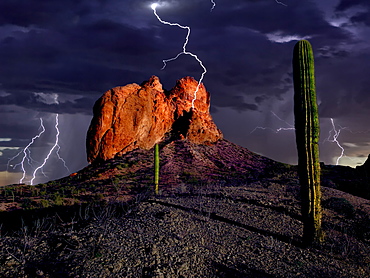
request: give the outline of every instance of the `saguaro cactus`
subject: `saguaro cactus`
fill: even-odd
[[[298,170],[301,187],[302,208],[303,226],[304,224],[303,235],[303,240],[306,244],[310,244],[314,242],[321,242],[323,239],[323,233],[321,227],[322,210],[321,205],[320,171],[318,142],[319,140],[319,125],[318,110],[316,96],[314,70],[314,59],[311,44],[305,40],[301,40],[294,46],[293,61],[294,96],[295,131],[298,154]]]
[[[158,194],[159,190],[159,146],[160,145],[156,144],[154,150],[154,178],[155,194]]]

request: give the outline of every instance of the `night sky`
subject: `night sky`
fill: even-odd
[[[208,70],[203,81],[211,96],[211,113],[217,125],[223,132],[225,138],[250,150],[281,162],[296,164],[297,160],[294,130],[290,129],[294,124],[293,108],[292,55],[294,44],[300,39],[308,39],[313,47],[315,58],[316,82],[321,126],[320,159],[327,164],[335,164],[342,151],[333,140],[332,121],[339,132],[338,139],[346,154],[338,164],[355,166],[363,163],[370,152],[370,128],[369,124],[370,106],[370,0],[284,0],[280,1],[270,0],[215,0],[216,5],[211,12],[212,0],[171,0],[158,2],[157,13],[163,20],[189,26],[191,31],[187,50],[197,55]],[[181,77],[192,76],[199,81],[202,70],[198,62],[188,55],[182,55],[162,70],[163,59],[172,58],[182,51],[186,30],[160,23],[151,9],[152,1],[130,0],[0,0],[0,184],[17,183],[22,176],[22,168],[16,165],[22,161],[23,150],[42,129],[40,125],[42,119],[45,130],[30,148],[32,160],[24,160],[26,175],[24,182],[28,184],[32,176],[32,170],[41,165],[56,140],[55,120],[58,113],[60,134],[58,143],[43,171],[38,171],[34,183],[43,182],[65,176],[86,166],[85,137],[92,115],[93,103],[106,91],[113,87],[142,82],[157,74],[166,89],[170,90]],[[57,149],[68,166],[68,171],[56,154]],[[20,151],[20,156],[10,161]]]

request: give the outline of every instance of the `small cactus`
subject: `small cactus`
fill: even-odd
[[[158,195],[159,191],[159,146],[157,143],[154,148],[154,178],[155,194]]]
[[[303,232],[303,241],[307,244],[323,241],[323,233],[321,227],[322,210],[321,205],[320,171],[318,142],[319,140],[319,124],[318,109],[316,99],[315,81],[314,72],[314,58],[311,45],[307,40],[302,40],[297,42],[294,48],[293,59],[294,99],[295,129],[298,154],[298,170],[301,187],[302,207],[302,214],[304,227]]]

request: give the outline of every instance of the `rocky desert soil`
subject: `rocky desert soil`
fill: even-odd
[[[323,193],[325,242],[321,246],[303,247],[301,242],[302,230],[299,208],[299,188],[295,180],[289,183],[271,179],[235,186],[224,184],[201,184],[196,187],[184,184],[175,192],[154,196],[140,193],[129,206],[124,205],[86,206],[68,218],[56,220],[56,216],[41,220],[32,227],[23,227],[14,233],[2,234],[0,241],[0,272],[3,277],[370,277],[370,201],[334,189],[324,188]]]

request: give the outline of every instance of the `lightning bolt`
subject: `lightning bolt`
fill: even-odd
[[[354,132],[345,127],[340,126],[336,127],[333,118],[330,118],[332,127],[327,138],[325,139],[323,143],[327,142],[334,143],[336,144],[341,151],[340,155],[338,156],[336,161],[336,165],[339,165],[340,160],[345,156],[345,150],[338,140],[338,138],[340,135],[342,130],[347,130],[351,132],[352,133],[357,133],[359,132]],[[276,133],[283,131],[294,130],[295,130],[294,126],[282,119],[272,111],[270,112],[279,120],[283,122],[290,127],[282,127],[278,128],[264,127],[258,126],[251,131],[250,134],[254,132],[259,129],[264,130],[270,130]],[[367,132],[360,132],[362,133],[366,133],[370,131],[365,131]],[[348,159],[352,159],[350,157],[346,156]]]
[[[45,127],[44,127],[42,118],[40,118],[40,127],[42,130],[35,136],[34,136],[26,147],[13,157],[8,160],[8,166],[9,168],[9,163],[18,157],[23,153],[23,156],[21,162],[15,165],[14,165],[13,169],[14,169],[19,166],[21,167],[23,173],[22,177],[19,181],[19,183],[22,183],[26,176],[26,171],[24,165],[25,161],[27,160],[27,161],[30,166],[33,160],[30,155],[31,154],[30,149],[30,148],[34,143],[36,139],[40,138],[40,137],[45,131]]]
[[[212,12],[214,9],[216,5],[217,4],[213,1],[215,0],[211,0],[211,3],[214,5],[212,6],[210,11]]]
[[[276,133],[280,132],[281,131],[295,130],[294,126],[290,124],[284,120],[282,119],[272,111],[270,111],[277,119],[285,123],[285,124],[290,127],[286,127],[274,128],[276,129],[269,127],[264,127],[258,126],[251,131],[250,134],[251,134],[257,130],[258,129],[266,130],[270,130]]]
[[[56,150],[56,154],[59,160],[60,160],[63,162],[64,166],[67,170],[69,173],[69,170],[64,159],[61,158],[59,154],[60,147],[59,144],[59,137],[60,133],[59,128],[59,114],[56,114],[55,121],[55,127],[56,131],[55,142],[54,144],[45,158],[42,164],[39,166],[34,170],[32,179],[30,180],[30,184],[33,185],[33,181],[35,180],[37,172],[41,169],[41,171],[49,159],[55,148]]]
[[[287,7],[288,5],[284,3],[277,0],[274,1],[278,4],[280,4]]]
[[[36,161],[32,159],[31,154],[31,148],[35,141],[40,138],[42,134],[46,131],[42,118],[40,118],[40,127],[41,131],[31,139],[31,141],[17,154],[13,157],[8,160],[8,169],[10,165],[10,162],[23,154],[21,161],[13,166],[11,167],[14,169],[20,166],[22,171],[22,176],[18,183],[23,183],[26,177],[27,173],[25,166],[26,161],[31,168]],[[56,114],[55,121],[56,136],[55,143],[51,149],[50,149],[48,154],[41,165],[35,169],[32,175],[32,179],[30,180],[30,184],[33,185],[33,182],[36,177],[37,172],[40,170],[42,174],[46,177],[45,172],[44,174],[43,168],[48,160],[54,149],[56,149],[55,153],[58,159],[62,161],[64,166],[69,173],[70,171],[64,159],[60,155],[59,150],[60,152],[59,137],[60,133],[58,125],[59,125],[59,121],[58,114]]]
[[[175,57],[169,59],[163,60],[163,64],[162,70],[166,67],[167,63],[175,60],[180,56],[183,54],[185,55],[189,55],[198,61],[203,70],[203,71],[200,78],[194,93],[194,96],[192,102],[192,107],[194,110],[194,103],[197,97],[197,93],[198,91],[205,74],[206,74],[207,70],[206,68],[196,54],[194,54],[186,49],[189,39],[191,31],[190,27],[181,25],[178,23],[173,23],[162,20],[157,13],[156,9],[159,5],[158,3],[154,3],[150,6],[153,10],[154,14],[157,18],[159,22],[163,24],[172,26],[176,26],[182,29],[187,30],[187,34],[185,38],[185,41],[182,48],[182,52],[178,53]]]
[[[370,130],[358,131],[354,131],[347,127],[343,127],[337,124],[337,126],[335,123],[333,118],[330,118],[332,128],[329,132],[329,134],[327,138],[323,141],[323,143],[327,142],[334,143],[337,145],[341,152],[336,161],[336,165],[339,165],[340,160],[344,157],[352,161],[356,160],[346,155],[345,154],[345,149],[340,143],[338,139],[340,135],[342,130],[344,130],[351,133],[352,134],[362,134],[369,133],[370,131]]]
[[[338,157],[336,161],[336,165],[338,165],[340,160],[344,155],[345,150],[341,145],[338,140],[338,138],[342,130],[347,128],[340,127],[337,131],[333,118],[330,118],[332,126],[332,128],[329,132],[329,134],[328,138],[324,140],[324,142],[327,141],[333,143],[334,143],[341,149],[341,153]],[[332,138],[332,139],[329,138],[333,137]]]

